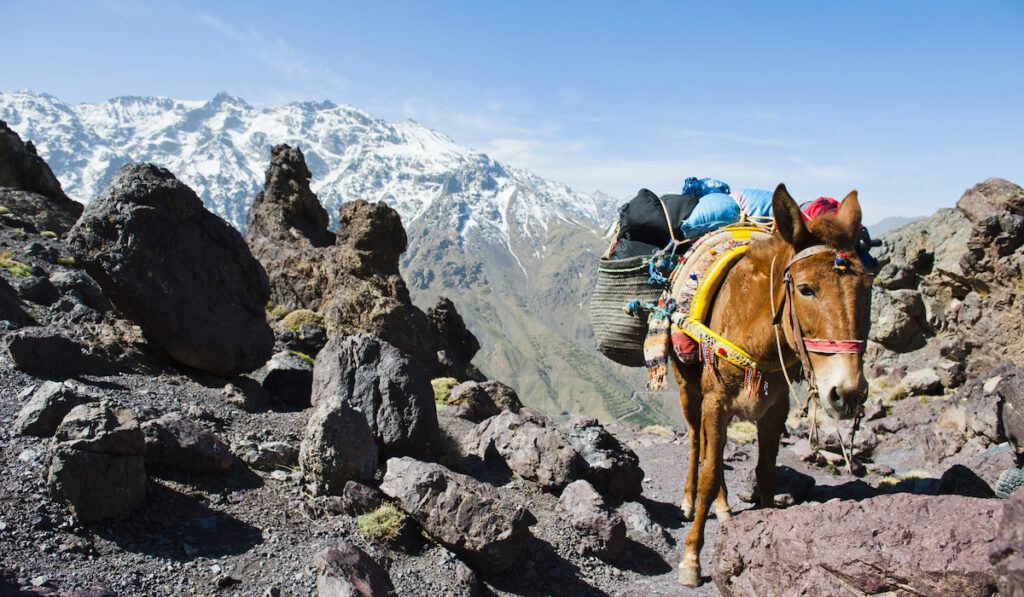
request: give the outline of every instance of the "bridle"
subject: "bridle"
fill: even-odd
[[[797,252],[788,262],[783,271],[783,297],[777,309],[774,305],[775,288],[774,281],[774,257],[771,264],[770,279],[770,299],[773,303],[773,325],[775,332],[780,362],[785,364],[779,327],[782,323],[783,312],[787,313],[788,324],[792,333],[792,341],[801,364],[803,376],[809,381],[808,400],[800,407],[806,415],[808,405],[812,400],[816,407],[820,399],[813,368],[808,353],[827,354],[838,354],[842,353],[861,354],[865,352],[866,340],[857,339],[805,338],[795,308],[794,294],[795,284],[790,271],[792,265],[802,260],[824,252],[834,252],[833,270],[839,273],[847,272],[849,265],[849,259],[847,254],[825,245],[815,245]],[[852,457],[853,441],[862,416],[862,410],[855,417],[850,440],[850,450],[848,455],[836,420],[837,432],[849,468],[852,475]],[[782,370],[791,394],[796,396],[785,366]]]

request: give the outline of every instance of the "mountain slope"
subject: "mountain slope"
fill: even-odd
[[[517,387],[526,403],[546,412],[586,413],[603,418],[625,415],[637,408],[628,398],[640,379],[636,372],[614,366],[595,353],[585,309],[596,273],[595,260],[605,247],[601,227],[618,202],[602,194],[587,195],[490,159],[412,121],[384,122],[354,107],[309,102],[259,109],[223,92],[207,102],[125,96],[97,104],[66,104],[50,95],[23,91],[0,93],[0,117],[24,138],[32,140],[71,197],[85,203],[95,196],[123,163],[149,161],[168,168],[200,194],[207,206],[240,229],[244,227],[249,205],[262,186],[272,144],[285,143],[301,147],[313,176],[312,187],[337,226],[338,205],[349,200],[385,201],[401,215],[411,242],[401,264],[415,301],[422,306],[442,295],[451,297],[484,347],[475,362],[485,373]],[[648,407],[632,419],[647,422],[664,418]]]

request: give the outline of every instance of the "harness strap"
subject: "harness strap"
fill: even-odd
[[[863,353],[866,348],[866,342],[858,340],[843,340],[821,339],[804,338],[804,345],[808,351],[823,354],[850,353]]]

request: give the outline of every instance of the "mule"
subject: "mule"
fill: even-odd
[[[755,242],[726,275],[715,299],[707,323],[710,329],[744,350],[760,364],[770,365],[751,387],[748,371],[714,356],[702,365],[685,365],[673,354],[673,367],[680,390],[680,403],[690,431],[690,461],[681,508],[683,519],[694,521],[687,535],[685,553],[679,565],[679,583],[690,586],[699,585],[701,574],[699,554],[704,542],[704,527],[712,500],[720,521],[731,516],[723,476],[723,454],[727,426],[734,416],[756,423],[759,454],[755,472],[762,507],[773,507],[777,478],[775,462],[789,407],[787,370],[791,377],[802,372],[821,398],[825,410],[841,418],[852,418],[862,409],[869,390],[863,371],[863,352],[868,332],[872,276],[857,257],[857,241],[861,226],[861,211],[855,190],[844,198],[837,212],[804,223],[799,207],[781,183],[772,195],[776,229],[771,238]]]

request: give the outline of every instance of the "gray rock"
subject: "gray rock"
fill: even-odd
[[[496,488],[464,475],[453,472],[438,464],[421,462],[407,457],[389,459],[381,491],[398,501],[401,508],[420,524],[433,538],[485,574],[497,574],[514,565],[523,548],[533,517],[524,509],[505,502]]]
[[[345,511],[354,516],[370,512],[377,509],[384,503],[385,497],[380,490],[365,484],[354,481],[348,481],[345,486],[342,493],[343,506]]]
[[[507,411],[480,423],[474,433],[476,438],[474,445],[467,446],[469,452],[484,460],[497,458],[501,460],[514,472],[524,479],[538,483],[542,488],[557,492],[579,476],[581,465],[579,454],[556,428],[548,426],[543,419]]]
[[[15,286],[19,295],[25,300],[44,306],[48,306],[56,302],[60,295],[57,289],[47,278],[34,276],[26,278],[20,278],[15,281]]]
[[[285,350],[274,354],[268,362],[257,371],[252,374],[253,378],[260,383],[270,396],[274,397],[291,407],[301,409],[310,406],[310,399],[313,375],[313,363],[289,350]]]
[[[144,463],[144,442],[143,435],[132,412],[109,401],[104,401],[76,406],[64,419],[55,433],[56,442],[51,452],[47,478],[47,487],[54,499],[65,503],[75,518],[82,523],[123,517],[141,503],[145,496],[147,481]]]
[[[313,566],[317,571],[317,597],[396,597],[397,593],[387,572],[368,555],[349,541],[341,541],[337,547],[321,551],[314,557]]]
[[[304,438],[300,447],[299,462],[303,476],[306,480],[315,484],[318,491],[338,495],[349,480],[371,480],[377,464],[379,450],[363,414],[344,404],[332,405],[328,400],[314,409],[308,421]]]
[[[1024,594],[1024,533],[1024,491],[1018,489],[1004,503],[1001,520],[999,522],[996,536],[990,548],[989,561],[995,567],[996,584],[1000,595],[1018,597]]]
[[[53,435],[62,420],[76,406],[97,399],[96,393],[89,392],[79,384],[67,381],[63,382],[47,381],[35,390],[27,402],[22,406],[14,423],[15,432],[20,435],[29,435],[39,437],[49,437]]]
[[[807,595],[878,595],[890,591],[900,594],[948,595],[987,597],[994,592],[996,576],[988,557],[1002,510],[1002,501],[955,496],[925,496],[902,493],[855,501],[839,501],[788,508],[746,511],[721,524],[715,537],[710,573],[718,590],[725,596],[781,595],[790,593],[795,586]]]
[[[379,445],[382,458],[410,455],[426,459],[434,459],[440,448],[440,438],[432,387],[425,373],[397,348],[375,336],[362,334],[354,336],[332,338],[316,358],[313,374],[312,403],[319,408],[329,401],[327,408],[339,408],[343,405],[363,414],[374,438]]]
[[[777,507],[787,507],[802,503],[807,499],[808,495],[815,484],[814,478],[784,465],[778,465],[777,470],[777,482],[775,494],[775,503]],[[745,476],[741,485],[736,491],[736,496],[743,501],[756,504],[760,504],[760,492],[756,482],[755,469],[751,469]]]
[[[145,456],[147,464],[162,466],[198,473],[213,473],[225,471],[230,467],[234,459],[227,445],[214,434],[195,423],[181,417],[180,413],[169,413],[159,418],[148,421],[142,424],[141,428],[145,436]]]
[[[0,277],[0,321],[10,322],[14,328],[32,324],[33,320],[24,312],[22,302],[16,291],[5,278]]]
[[[497,380],[480,381],[480,386],[487,392],[493,402],[502,410],[506,410],[517,413],[523,406],[517,394],[513,388]]]
[[[660,553],[668,553],[677,543],[665,528],[652,519],[646,508],[640,503],[631,501],[623,503],[617,510],[626,527],[626,534],[628,538],[644,545]]]
[[[911,395],[933,395],[942,392],[942,383],[934,369],[930,368],[919,369],[909,372],[902,380],[902,385]]]
[[[246,464],[254,469],[267,471],[297,466],[300,449],[289,442],[273,441],[258,443],[250,441],[245,441],[232,445],[231,451]]]
[[[586,480],[578,480],[566,486],[559,499],[559,504],[567,515],[567,520],[580,538],[583,551],[604,560],[614,560],[621,554],[625,545],[626,529],[623,519],[617,512],[611,511],[606,507],[603,499]]]
[[[906,352],[923,346],[925,341],[923,324],[924,304],[920,294],[914,290],[885,290],[875,287],[872,292],[871,313],[871,327],[868,339],[879,343],[885,347],[896,352]]]
[[[139,324],[150,340],[183,364],[223,377],[258,368],[270,357],[274,340],[264,312],[270,294],[267,276],[237,231],[205,208],[201,199],[168,171],[151,164],[123,166],[100,195],[90,203],[67,237],[75,257],[121,312]]]
[[[644,472],[639,465],[639,458],[631,449],[620,442],[595,419],[590,417],[578,417],[560,426],[561,430],[572,446],[580,454],[582,462],[581,477],[591,483],[600,494],[611,496],[618,500],[629,500],[637,498],[641,494]]]

